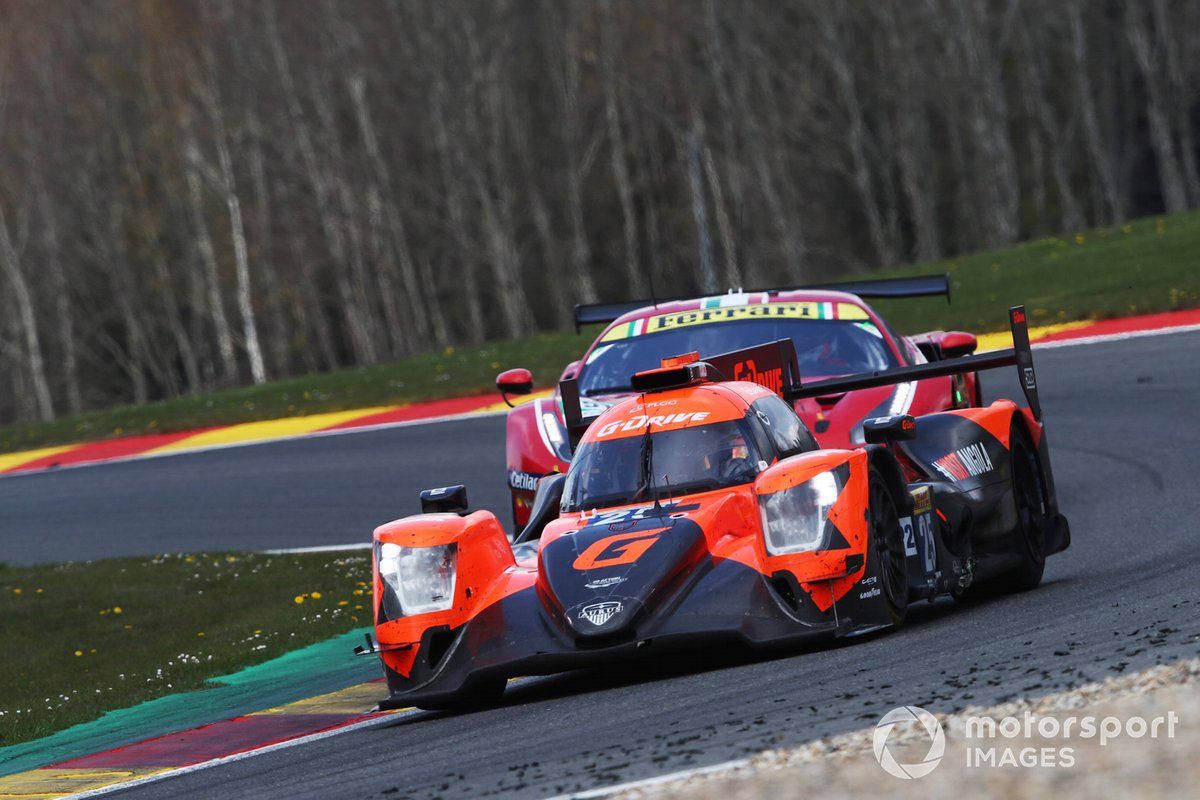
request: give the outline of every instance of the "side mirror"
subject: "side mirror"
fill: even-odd
[[[955,358],[970,355],[974,353],[978,345],[977,339],[973,334],[960,331],[953,331],[945,334],[942,338],[940,343],[942,352],[945,358]]]
[[[524,395],[532,393],[533,381],[531,373],[528,369],[520,368],[514,368],[501,373],[497,376],[496,383],[498,389],[501,393],[506,404],[513,408],[513,403],[509,400],[507,394]]]
[[[450,513],[465,514],[468,510],[468,504],[466,490],[464,484],[426,490],[420,492],[421,513]]]
[[[581,362],[580,360],[575,360],[566,365],[559,380],[560,381],[576,377],[578,374]]]
[[[916,434],[915,418],[910,415],[896,415],[865,420],[863,424],[864,439],[867,444],[888,444],[894,440],[915,438]]]

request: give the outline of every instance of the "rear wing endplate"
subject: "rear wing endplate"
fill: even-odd
[[[863,298],[904,298],[943,295],[950,301],[950,282],[948,273],[909,277],[815,284],[754,290],[748,293],[764,293],[772,295],[790,291],[815,290],[827,290],[848,292]],[[578,333],[583,325],[612,322],[627,313],[645,307],[656,307],[665,303],[696,299],[696,295],[660,298],[648,298],[610,303],[584,304],[576,305],[574,311],[575,326]]]

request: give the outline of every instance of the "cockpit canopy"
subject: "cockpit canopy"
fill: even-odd
[[[777,459],[818,448],[813,437],[789,405],[771,393],[763,392],[737,415],[683,411],[686,405],[668,406],[680,409],[659,425],[660,416],[646,416],[628,412],[637,411],[641,401],[632,398],[594,422],[592,431],[580,445],[571,463],[563,496],[562,510],[566,512],[644,503],[749,483]],[[690,391],[706,393],[711,390],[703,388]]]

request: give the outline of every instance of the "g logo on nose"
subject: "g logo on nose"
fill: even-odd
[[[574,568],[581,571],[622,565],[636,562],[660,537],[660,533],[648,533],[643,531],[608,536],[591,544],[573,563]]]

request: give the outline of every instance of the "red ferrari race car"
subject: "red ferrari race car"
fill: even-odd
[[[1069,525],[1058,509],[1023,310],[1012,309],[1015,347],[1011,350],[801,384],[790,338],[702,361],[693,353],[627,378],[632,395],[591,419],[583,418],[576,380],[565,380],[561,388],[573,456],[567,473],[541,479],[530,524],[510,543],[499,519],[489,511],[468,512],[464,486],[423,491],[422,514],[381,525],[373,536],[374,639],[356,651],[381,657],[389,693],[380,707],[459,707],[498,701],[509,677],[550,673],[680,648],[740,642],[758,648],[818,635],[855,635],[902,624],[910,601],[980,591],[1033,589],[1041,580],[1046,557],[1069,546]],[[953,375],[1016,363],[1030,408],[1002,399],[988,406],[921,415],[895,414],[865,421],[863,448],[822,449],[788,400]],[[723,380],[751,359],[783,377],[761,382]]]
[[[937,331],[906,337],[897,335],[862,298],[944,295],[949,299],[949,282],[946,274],[914,278],[890,279],[796,289],[777,289],[696,299],[643,300],[576,307],[576,324],[609,323],[580,361],[569,364],[560,377],[577,379],[585,411],[592,415],[631,394],[629,375],[657,366],[662,358],[690,350],[712,355],[789,337],[793,342],[802,373],[808,378],[829,377],[910,366],[975,352],[976,338],[970,333]],[[919,414],[980,405],[977,375],[969,373],[799,399],[795,408],[822,446],[848,447],[864,445],[863,420],[877,417],[910,413]],[[519,405],[508,414],[506,434],[507,481],[511,492],[514,530],[520,530],[528,520],[536,485],[541,476],[566,471],[569,455],[560,399],[556,396]],[[511,369],[497,377],[497,387],[507,395],[530,393],[533,381],[527,369]],[[728,376],[734,379],[757,379],[748,373]]]

